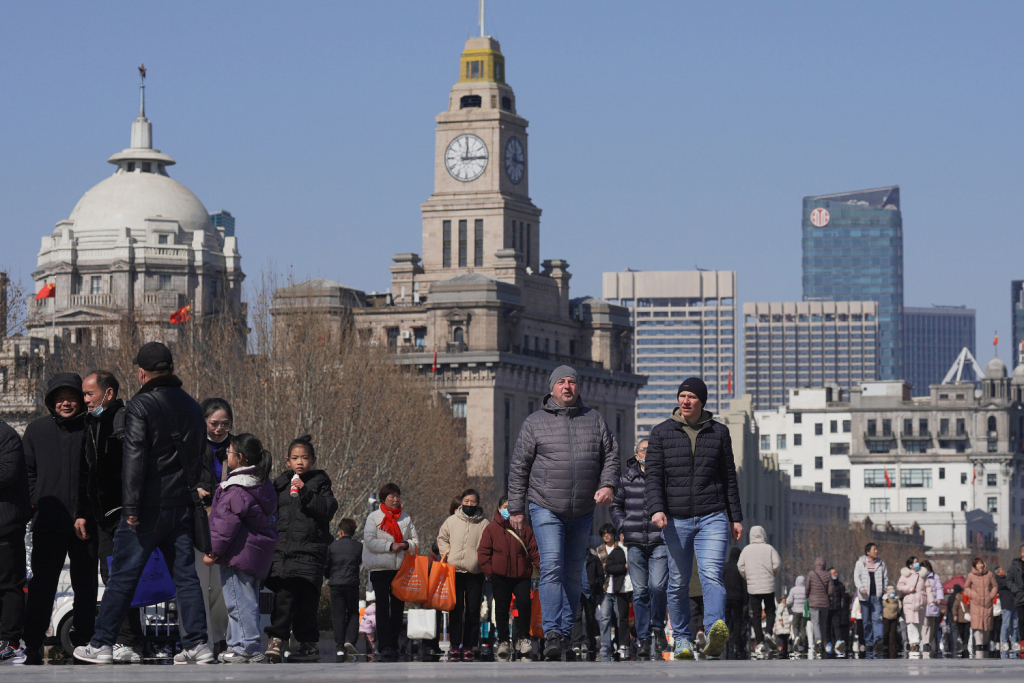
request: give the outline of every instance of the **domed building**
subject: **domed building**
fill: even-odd
[[[233,217],[225,211],[211,216],[198,197],[168,174],[168,168],[177,162],[152,146],[152,123],[145,117],[144,96],[140,96],[140,114],[131,126],[131,146],[106,160],[117,167],[113,174],[85,193],[65,220],[58,222],[52,234],[43,237],[34,278],[37,292],[54,284],[53,296],[32,303],[27,324],[30,335],[44,337],[55,334],[69,343],[102,344],[114,341],[109,335],[116,325],[127,319],[146,329],[145,337],[175,341],[178,327],[169,321],[175,312],[190,304],[193,320],[229,315],[245,326],[241,299],[242,274]]]

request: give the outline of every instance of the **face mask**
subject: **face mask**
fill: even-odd
[[[890,593],[890,598],[895,598],[896,596],[896,594],[894,593]]]
[[[462,505],[462,510],[468,517],[472,517],[476,515],[478,507],[476,506],[472,506]]]
[[[837,575],[836,577],[832,577],[833,582],[834,581],[837,581],[838,579]]]
[[[89,411],[89,414],[94,417],[97,418],[104,412],[105,408],[101,403],[101,405]]]
[[[506,520],[510,519],[510,513],[508,509],[504,508],[499,511],[502,518]]]
[[[915,571],[920,570],[921,566],[920,563],[915,562],[913,565],[913,568]]]

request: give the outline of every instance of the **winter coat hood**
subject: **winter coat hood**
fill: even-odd
[[[798,576],[795,580],[795,587],[800,587],[800,588],[804,587],[805,583],[805,577],[801,576]]]
[[[781,566],[781,559],[776,549],[766,542],[766,535],[762,526],[755,526],[750,529],[749,538],[750,542],[741,552],[738,564],[738,569],[747,582],[747,592],[751,595],[760,595],[775,592],[776,577]]]
[[[754,526],[750,529],[749,536],[749,542],[752,544],[762,544],[766,543],[766,534],[764,528],[760,526]]]
[[[814,560],[814,569],[818,571],[825,571],[825,563],[826,565],[824,558],[819,557]]]
[[[79,401],[79,412],[75,417],[85,412],[84,396],[82,392],[82,379],[78,374],[72,373],[57,373],[50,380],[47,386],[45,398],[45,404],[47,408],[54,417],[58,419],[62,419],[56,414],[54,398],[56,392],[62,388],[69,388],[73,390],[77,393]]]
[[[902,567],[901,576],[897,583],[896,589],[903,597],[903,607],[905,619],[908,624],[916,624],[923,623],[927,608],[928,598],[928,584],[927,579],[928,571],[922,567],[918,572],[908,567]]]
[[[228,473],[226,480],[220,483],[220,487],[225,490],[235,486],[243,487],[252,494],[265,514],[269,516],[274,515],[277,509],[276,496],[273,485],[263,486],[266,482],[262,482],[254,476],[255,466],[250,466],[233,470]]]

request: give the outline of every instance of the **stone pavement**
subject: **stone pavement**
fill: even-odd
[[[496,682],[528,680],[532,682],[588,683],[592,681],[644,678],[661,680],[684,679],[726,683],[766,683],[807,679],[829,683],[899,681],[906,683],[907,679],[962,683],[967,678],[979,681],[1020,681],[1024,676],[1024,660],[981,660],[939,659],[935,660],[828,660],[590,663],[551,663],[531,662],[491,663],[301,664],[258,665],[158,666],[91,666],[51,665],[40,667],[0,667],[0,677],[20,683],[101,682],[147,683],[151,681],[242,681],[249,683],[276,681],[316,682],[323,681],[348,681],[392,683],[399,681],[443,680],[453,683],[476,683],[483,679]]]

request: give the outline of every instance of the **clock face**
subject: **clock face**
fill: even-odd
[[[507,176],[513,184],[519,184],[523,178],[525,171],[525,155],[523,147],[517,137],[511,136],[507,141],[504,152],[504,165]]]
[[[462,134],[455,138],[448,146],[445,153],[445,164],[448,171],[453,178],[462,182],[469,182],[479,177],[487,167],[488,161],[488,150],[483,140],[473,134]]]

